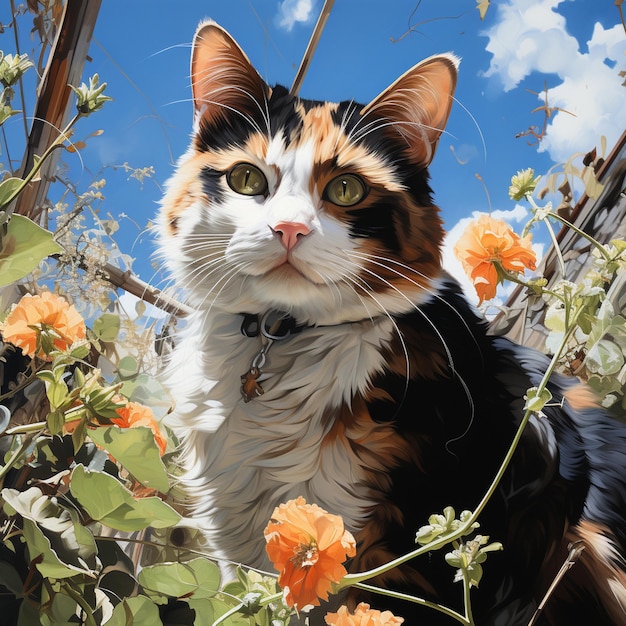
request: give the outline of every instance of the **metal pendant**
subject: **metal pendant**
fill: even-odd
[[[263,395],[264,391],[258,380],[267,361],[267,356],[273,343],[287,338],[292,334],[302,329],[297,326],[295,319],[283,311],[269,310],[261,319],[257,326],[251,316],[245,316],[242,326],[242,333],[247,336],[256,336],[260,334],[263,345],[252,361],[249,370],[241,376],[241,391],[244,402],[249,402],[253,399]],[[255,329],[251,333],[251,328]]]

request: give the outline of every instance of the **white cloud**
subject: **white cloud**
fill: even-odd
[[[310,21],[313,15],[314,4],[314,0],[284,0],[279,4],[278,25],[290,32],[296,23],[306,23]]]
[[[485,33],[490,39],[485,49],[493,55],[490,66],[484,76],[500,76],[506,91],[513,89],[525,78],[534,71],[560,74],[575,62],[579,47],[577,40],[566,32],[565,18],[553,10],[564,0],[513,0],[506,4],[498,4],[498,22]]]
[[[626,39],[620,24],[606,31],[600,24],[596,24],[591,40],[588,42],[589,50],[588,54],[579,54],[575,73],[563,75],[563,82],[549,91],[549,104],[564,109],[573,115],[562,112],[557,113],[548,127],[546,136],[539,146],[540,151],[548,151],[554,161],[566,161],[574,152],[591,150],[594,146],[599,148],[599,138],[604,135],[610,148],[615,144],[626,125],[626,91],[618,74],[619,70],[618,65],[612,68],[605,63],[605,59],[622,62],[626,53]]]
[[[576,152],[585,152],[599,145],[599,138],[604,135],[610,148],[614,145],[626,125],[625,91],[618,73],[626,55],[626,41],[621,23],[605,30],[599,22],[595,24],[591,39],[587,43],[588,52],[582,52],[580,43],[568,32],[565,18],[556,11],[563,0],[511,0],[506,4],[498,5],[497,23],[485,33],[490,38],[486,48],[493,56],[485,76],[498,76],[507,92],[513,89],[524,79],[533,73],[557,75],[560,82],[553,87],[554,77],[548,77],[548,106],[564,109],[553,114],[545,136],[539,147],[539,151],[547,151],[555,162],[565,161]],[[545,96],[542,92],[538,97],[542,105]]]

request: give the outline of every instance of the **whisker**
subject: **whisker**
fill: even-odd
[[[439,339],[445,352],[447,361],[453,376],[459,381],[463,388],[470,408],[470,427],[474,420],[475,412],[475,406],[468,387],[463,378],[457,370],[455,366],[451,351],[445,339],[436,325],[421,308],[410,300],[404,293],[391,283],[373,271],[355,264],[361,270],[371,275],[385,284],[394,291],[403,297],[422,318],[428,323]]]
[[[410,363],[408,351],[404,338],[393,316],[389,313],[384,305],[374,296],[374,292],[370,285],[360,276],[356,273],[350,272],[350,276],[344,277],[344,283],[351,287],[358,297],[355,288],[356,286],[365,292],[369,298],[373,300],[392,324],[398,338],[400,342],[405,361],[406,373],[402,401],[398,403],[398,412],[407,394],[410,381]],[[375,321],[369,313],[370,321]],[[363,302],[360,296],[359,299]],[[366,305],[364,305],[366,310],[367,311]]]
[[[415,286],[419,287],[448,308],[452,312],[455,314],[464,326],[476,347],[481,359],[484,365],[482,352],[478,343],[468,324],[455,307],[440,295],[437,291],[418,282],[410,278],[405,274],[379,261],[389,262],[399,266],[404,269],[412,272],[425,279],[430,279],[427,275],[414,268],[394,259],[385,257],[352,251],[349,251],[348,254],[371,262],[403,278]]]
[[[202,307],[212,293],[214,294],[211,304],[204,311],[205,315],[208,316],[216,302],[224,290],[235,277],[244,269],[252,265],[252,263],[235,263],[231,261],[227,265],[225,274],[219,278],[203,298]],[[219,288],[215,294],[214,290],[219,287]],[[221,267],[224,268],[223,264]]]
[[[383,283],[403,298],[417,312],[429,323],[438,336],[445,351],[448,363],[454,373],[455,371],[451,352],[440,332],[433,323],[410,298],[394,285],[373,271],[356,264],[353,264],[362,271],[364,271]]]
[[[263,131],[255,119],[249,115],[237,108],[209,99],[203,98],[202,103],[220,107],[231,112],[236,114],[249,124],[253,129],[261,135],[264,135]],[[230,87],[224,87],[218,90],[215,90],[211,93],[216,93],[223,91],[232,90],[242,92],[247,96],[258,106],[258,104],[251,94],[240,88]],[[268,122],[262,110],[262,114],[266,123]]]

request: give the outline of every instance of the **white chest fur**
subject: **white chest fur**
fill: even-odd
[[[205,534],[216,556],[252,566],[265,566],[263,531],[275,506],[300,495],[333,513],[342,515],[347,528],[355,533],[362,526],[366,510],[373,503],[364,479],[366,470],[345,438],[325,438],[339,412],[357,392],[365,390],[372,376],[384,367],[380,349],[387,344],[393,334],[393,323],[385,318],[357,323],[307,329],[273,345],[261,378],[264,394],[247,403],[243,401],[240,390],[240,379],[261,347],[261,339],[244,337],[240,331],[241,317],[228,314],[212,314],[207,317],[196,314],[190,321],[182,341],[173,354],[167,381],[175,397],[176,408],[168,423],[183,441],[181,460],[185,470],[183,483],[192,501],[194,522]]]

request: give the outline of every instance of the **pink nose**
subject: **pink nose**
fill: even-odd
[[[297,245],[301,238],[309,234],[311,231],[305,224],[296,222],[280,222],[273,227],[272,231],[276,234],[284,248],[288,251],[292,250]]]

